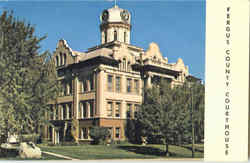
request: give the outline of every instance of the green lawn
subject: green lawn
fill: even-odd
[[[121,145],[113,145],[109,146],[99,145],[90,145],[68,146],[47,146],[39,145],[42,150],[42,151],[46,151],[64,155],[70,157],[83,160],[102,159],[145,159],[166,158],[164,155],[165,146],[163,145],[146,145],[146,146],[130,144],[123,144]],[[190,146],[178,146],[170,145],[169,150],[171,154],[170,158],[191,158],[191,153]],[[199,151],[195,152],[195,157],[198,158],[203,158],[203,153],[200,149]],[[200,146],[198,147],[203,149],[203,145],[198,145]]]

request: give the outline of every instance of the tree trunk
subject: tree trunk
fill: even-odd
[[[192,158],[196,157],[195,156],[195,145],[194,147],[195,141],[195,137],[194,128],[192,125]]]
[[[165,156],[168,157],[170,156],[169,151],[169,147],[168,140],[166,138],[165,147],[166,147]]]

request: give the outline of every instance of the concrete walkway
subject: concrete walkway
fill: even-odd
[[[58,154],[55,153],[42,151],[42,153],[49,154],[47,155],[52,155],[58,157],[70,160],[81,160],[79,159],[73,158],[66,156]]]

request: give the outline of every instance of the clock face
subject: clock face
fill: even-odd
[[[107,10],[106,10],[104,11],[103,11],[102,15],[102,19],[103,21],[107,21],[109,16],[109,14]]]
[[[129,19],[129,15],[128,11],[124,10],[123,10],[120,15],[121,15],[121,17],[124,21],[128,21]]]

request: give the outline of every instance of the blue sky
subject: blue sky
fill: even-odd
[[[150,42],[157,42],[163,55],[168,58],[169,62],[176,62],[178,58],[182,58],[185,64],[189,66],[189,72],[193,75],[204,80],[205,58],[205,0],[160,0],[156,1],[144,0],[120,0],[117,2],[119,7],[129,10],[132,16],[132,21],[131,44],[147,49]],[[78,51],[85,51],[89,48],[94,46],[100,44],[100,34],[99,27],[100,21],[99,17],[102,11],[115,5],[111,0],[77,0],[71,1],[67,0],[61,1],[57,0],[51,1],[44,0],[14,1],[0,1],[0,10],[6,9],[14,11],[14,15],[20,19],[30,23],[36,27],[36,34],[39,36],[48,36],[41,44],[41,51],[47,50],[53,52],[59,39],[66,39],[71,48]]]

